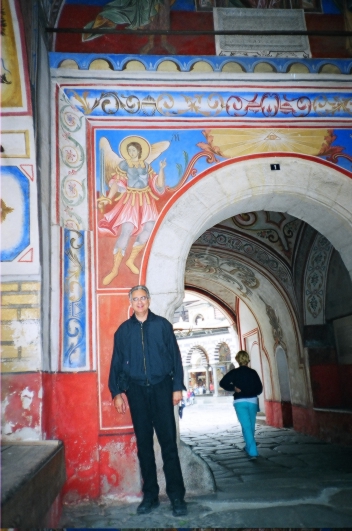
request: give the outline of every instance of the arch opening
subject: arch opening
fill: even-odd
[[[204,234],[215,231],[224,221],[252,212],[274,212],[278,216],[289,216],[305,223],[329,240],[341,256],[347,274],[351,276],[352,266],[351,224],[352,216],[352,196],[349,176],[330,164],[319,162],[313,157],[292,156],[286,154],[245,158],[220,164],[215,170],[206,172],[186,185],[164,212],[149,245],[150,256],[146,276],[148,284],[153,291],[156,310],[168,317],[183,296],[184,284],[211,293],[231,291],[238,307],[242,304],[254,315],[258,325],[256,329],[246,331],[247,336],[239,334],[242,348],[252,349],[256,367],[262,374],[265,390],[265,408],[269,424],[276,425],[290,424],[289,414],[283,410],[282,403],[292,404],[293,417],[303,410],[312,407],[311,377],[304,347],[305,336],[301,333],[305,323],[300,322],[298,307],[302,300],[297,301],[273,274],[268,274],[268,265],[251,262],[250,256],[239,255],[233,256],[229,250],[224,248],[215,252],[211,245],[204,246]],[[279,176],[270,171],[270,163],[279,164],[282,172]],[[167,272],[167,279],[158,266],[161,257]],[[214,272],[204,282],[201,278],[205,270]],[[283,354],[287,362],[287,369],[283,370]],[[300,431],[308,432],[305,424]],[[303,285],[299,287],[301,297]],[[170,238],[171,230],[174,236]]]

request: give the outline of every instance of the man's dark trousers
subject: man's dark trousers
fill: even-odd
[[[137,441],[138,456],[142,474],[144,498],[148,499],[157,497],[159,493],[153,441],[153,428],[154,428],[160,445],[164,464],[163,468],[166,480],[166,491],[170,500],[183,499],[185,494],[185,490],[178,453],[176,439],[176,427],[174,413],[174,407],[172,402],[173,382],[171,377],[167,376],[158,384],[146,386],[138,385],[131,380],[127,394],[132,419]]]

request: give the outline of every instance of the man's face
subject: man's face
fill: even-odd
[[[147,312],[150,305],[150,299],[147,298],[147,295],[145,291],[141,289],[140,289],[133,292],[131,304],[137,318],[140,316],[142,317],[146,315]],[[141,299],[145,297],[145,300],[141,300]],[[138,299],[136,300],[133,299]]]

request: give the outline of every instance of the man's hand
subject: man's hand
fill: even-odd
[[[127,413],[126,412],[126,405],[124,400],[122,394],[119,394],[115,396],[113,400],[114,406],[118,412],[118,413],[123,414]]]
[[[236,393],[240,393],[241,391],[241,389],[235,386],[235,391]]]
[[[174,391],[173,394],[173,405],[176,406],[182,399],[182,391]]]

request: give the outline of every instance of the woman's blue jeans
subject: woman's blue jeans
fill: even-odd
[[[257,446],[254,438],[255,428],[256,415],[258,410],[257,404],[249,402],[234,402],[234,406],[239,422],[240,422],[245,443],[245,451],[251,456],[258,456]]]

